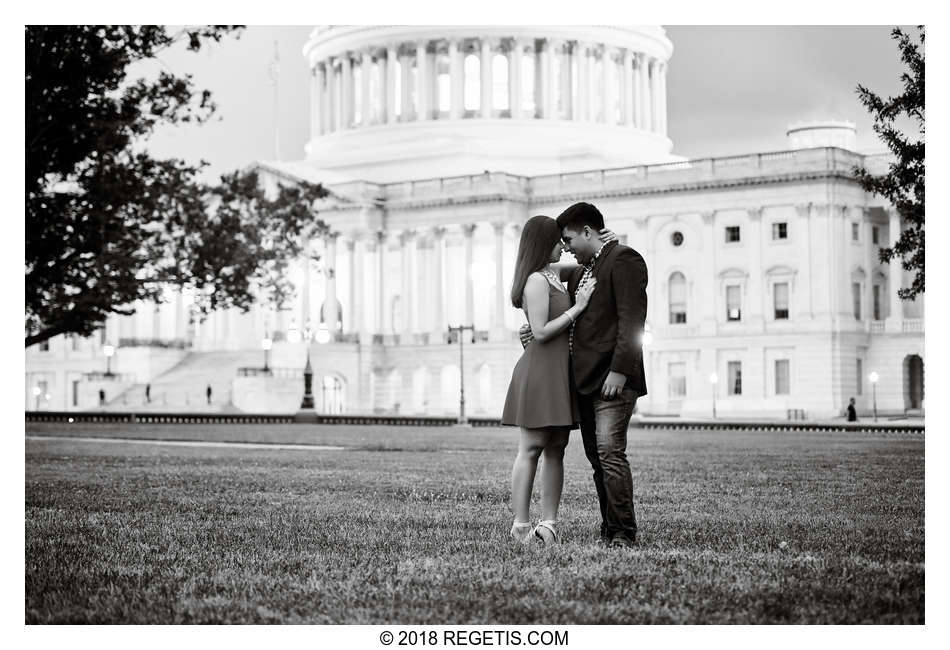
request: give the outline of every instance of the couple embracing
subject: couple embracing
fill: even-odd
[[[595,206],[581,202],[568,207],[556,220],[538,215],[525,222],[520,241],[511,296],[514,307],[524,310],[529,324],[522,328],[523,354],[514,368],[503,411],[502,424],[521,427],[519,449],[512,471],[512,503],[515,517],[510,536],[520,542],[558,543],[557,518],[563,483],[563,458],[571,430],[580,427],[586,456],[591,465],[601,513],[600,541],[609,546],[634,546],[637,528],[633,502],[631,470],[626,455],[627,430],[637,398],[646,394],[641,341],[647,310],[647,269],[641,254],[617,241],[613,233],[605,228],[603,217]],[[544,456],[541,480],[542,519],[535,527],[530,523],[529,506],[539,457]],[[572,253],[579,264],[558,263],[564,249]]]

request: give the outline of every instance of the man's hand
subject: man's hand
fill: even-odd
[[[529,324],[524,324],[519,330],[519,336],[521,343],[524,349],[534,338],[531,328]]]
[[[601,396],[603,400],[611,400],[620,395],[626,381],[626,377],[621,373],[614,371],[610,371],[603,385]]]

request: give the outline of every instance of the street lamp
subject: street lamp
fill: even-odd
[[[102,351],[106,358],[107,362],[106,377],[112,377],[111,368],[111,359],[115,352],[115,348],[112,344],[107,344],[103,346]]]
[[[711,385],[712,393],[712,416],[714,420],[716,417],[716,386],[718,383],[718,375],[714,372],[709,375],[709,381]]]
[[[273,340],[270,338],[265,331],[265,335],[261,342],[261,346],[264,351],[264,372],[269,374],[269,353],[272,347]]]
[[[468,423],[465,414],[464,381],[464,343],[462,335],[464,331],[469,330],[473,333],[471,342],[475,344],[475,332],[474,325],[463,325],[461,326],[448,326],[449,338],[449,344],[451,344],[451,336],[453,332],[458,332],[459,347],[460,353],[460,407],[458,424],[463,425]]]
[[[304,373],[304,394],[300,408],[310,410],[314,410],[314,400],[312,392],[312,378],[313,374],[310,357],[310,347],[314,334],[309,319],[303,331],[303,337],[306,343],[306,363]]]
[[[40,410],[40,398],[43,391],[39,386],[33,386],[32,392],[35,398],[36,404],[35,410],[38,411]]]
[[[876,371],[872,371],[869,376],[869,381],[871,382],[872,386],[873,411],[874,421],[877,422],[876,394],[876,385],[879,380],[879,375]]]

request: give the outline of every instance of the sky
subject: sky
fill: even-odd
[[[666,26],[666,32],[675,47],[668,71],[668,126],[674,153],[691,158],[733,155],[786,149],[786,128],[792,122],[816,119],[847,119],[857,124],[857,146],[860,151],[883,151],[871,128],[871,117],[860,103],[854,88],[860,83],[883,95],[898,94],[903,66],[888,26]],[[163,53],[159,63],[141,66],[132,71],[135,76],[152,74],[158,64],[177,74],[192,74],[197,87],[210,89],[219,108],[214,122],[197,127],[169,127],[156,132],[146,146],[157,156],[209,161],[208,179],[256,161],[277,158],[275,140],[279,140],[280,160],[302,160],[309,129],[308,70],[302,51],[312,26],[256,26],[194,54],[178,48]],[[274,87],[267,71],[276,51],[279,57],[279,138],[275,137]]]

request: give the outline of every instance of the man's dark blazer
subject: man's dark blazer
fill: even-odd
[[[577,389],[583,396],[599,393],[609,372],[616,371],[627,376],[625,387],[633,388],[639,396],[647,395],[641,339],[647,312],[647,288],[648,276],[645,261],[638,252],[617,242],[610,242],[604,246],[593,267],[593,276],[598,281],[587,307],[577,319],[574,325],[572,365]],[[584,272],[581,266],[573,270],[567,282],[572,302]]]

